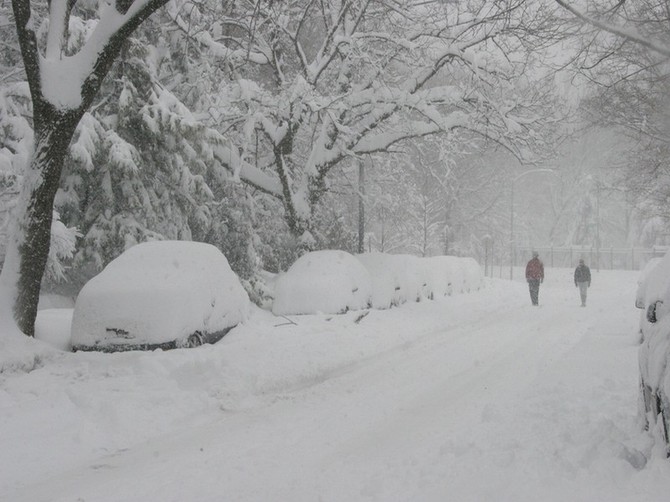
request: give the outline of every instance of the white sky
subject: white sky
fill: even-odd
[[[595,272],[587,306],[583,309],[569,269],[548,269],[538,307],[531,307],[525,283],[494,280],[480,292],[409,304],[386,311],[373,310],[357,324],[355,311],[344,315],[288,316],[295,323],[260,310],[216,345],[161,353],[89,354],[58,353],[45,356],[42,367],[30,373],[2,373],[0,381],[0,500],[23,501],[280,501],[411,501],[667,501],[670,490],[670,465],[647,433],[640,431],[637,413],[638,367],[637,327],[639,311],[633,307],[637,272]]]

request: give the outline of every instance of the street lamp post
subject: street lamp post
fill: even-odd
[[[518,178],[514,178],[511,183],[510,206],[510,280],[513,280],[514,252],[514,184]]]
[[[543,168],[539,168],[535,169],[531,169],[520,174],[512,179],[510,193],[510,280],[513,280],[514,253],[515,249],[514,244],[514,191],[515,183],[524,176],[534,173],[544,172],[556,174],[553,169]]]
[[[600,180],[596,180],[596,270],[600,273]]]
[[[359,159],[358,163],[359,171],[359,176],[358,187],[359,191],[358,198],[358,253],[361,254],[365,252],[365,199],[365,168],[363,159]]]

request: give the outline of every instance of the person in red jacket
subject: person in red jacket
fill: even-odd
[[[527,263],[526,270],[526,279],[528,283],[532,305],[536,306],[538,305],[539,287],[544,278],[544,267],[542,262],[539,258],[539,255],[537,251],[533,251],[533,258]]]

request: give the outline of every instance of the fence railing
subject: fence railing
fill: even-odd
[[[668,246],[640,247],[631,247],[627,248],[619,247],[599,248],[583,246],[561,247],[544,246],[532,247],[521,246],[514,249],[510,258],[510,251],[497,253],[488,253],[482,257],[480,262],[483,266],[487,275],[492,276],[509,277],[509,272],[511,268],[524,266],[531,257],[533,251],[537,251],[546,267],[567,268],[574,268],[578,263],[579,259],[584,259],[587,265],[593,270],[641,270],[651,258],[664,256],[668,250]]]
[[[532,256],[532,252],[536,251],[542,255],[545,266],[556,267],[573,267],[577,265],[579,259],[584,259],[591,268],[598,269],[641,270],[651,258],[665,255],[668,250],[668,246],[657,246],[650,248],[637,247],[623,248],[599,248],[582,246],[574,247],[539,247],[535,248],[523,247],[517,248],[514,258],[514,264],[518,265],[526,262]]]

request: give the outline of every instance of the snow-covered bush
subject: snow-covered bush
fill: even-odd
[[[372,288],[370,275],[365,267],[352,255],[343,251],[323,250],[308,253],[299,258],[286,272],[278,277],[275,289],[275,297],[272,310],[275,315],[293,314],[336,313],[365,308],[370,305]]]
[[[264,270],[260,270],[249,279],[239,278],[251,301],[262,309],[271,310],[274,297],[274,291],[277,274]]]

